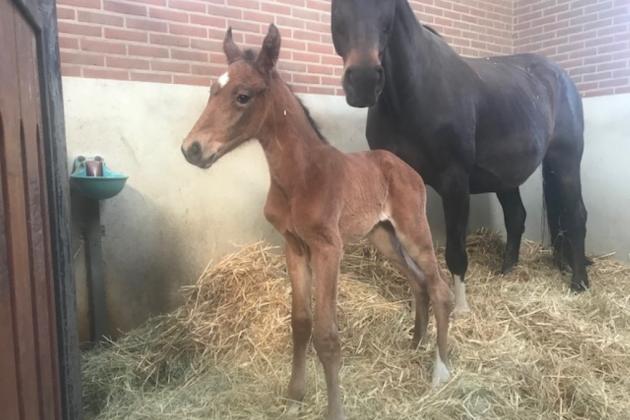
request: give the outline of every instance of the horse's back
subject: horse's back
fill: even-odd
[[[479,77],[480,91],[477,102],[476,155],[476,173],[481,174],[473,189],[480,192],[517,186],[524,182],[540,163],[558,130],[578,132],[581,128],[581,101],[577,90],[567,74],[557,65],[544,57],[534,54],[518,54],[465,60]]]

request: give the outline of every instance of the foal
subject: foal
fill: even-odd
[[[257,138],[262,146],[269,166],[271,182],[264,211],[267,219],[285,238],[287,265],[292,288],[293,365],[287,394],[290,399],[301,400],[305,392],[305,357],[312,330],[314,345],[325,372],[327,386],[329,419],[344,419],[338,377],[341,361],[336,315],[337,279],[344,243],[366,237],[407,276],[416,300],[414,347],[426,334],[429,301],[433,306],[437,325],[437,349],[432,384],[437,385],[448,379],[447,358],[447,337],[452,298],[450,289],[440,276],[425,212],[426,191],[422,179],[414,170],[391,153],[382,150],[345,155],[326,142],[312,121],[308,113],[274,69],[280,51],[280,34],[275,26],[271,25],[257,57],[250,51],[241,52],[232,40],[231,29],[227,32],[223,46],[229,64],[228,71],[213,84],[208,104],[182,145],[182,151],[189,162],[202,168],[208,168],[221,157],[249,139]],[[311,312],[311,290],[315,295],[314,318]]]

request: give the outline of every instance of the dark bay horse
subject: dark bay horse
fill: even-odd
[[[332,0],[332,34],[335,50],[344,60],[343,86],[348,104],[357,107],[369,107],[366,134],[370,148],[391,150],[416,170],[442,196],[447,232],[446,261],[455,281],[456,311],[468,311],[463,282],[468,263],[465,246],[470,194],[495,192],[503,208],[507,237],[502,271],[507,272],[517,263],[526,214],[518,189],[542,162],[548,220],[556,261],[562,267],[567,260],[572,270],[571,290],[582,291],[589,287],[584,247],[587,215],[581,193],[580,166],[583,149],[583,116],[581,98],[574,84],[562,69],[541,56],[525,54],[478,59],[461,57],[434,31],[420,24],[406,0]]]
[[[416,301],[414,347],[423,337],[427,328],[429,303],[433,308],[437,329],[437,345],[432,384],[437,385],[449,379],[447,337],[452,301],[450,288],[440,275],[425,211],[426,189],[420,176],[409,166],[393,154],[384,150],[351,154],[344,154],[326,142],[297,98],[280,78],[274,67],[280,52],[280,35],[276,27],[271,24],[258,57],[250,51],[242,52],[233,41],[230,29],[224,41],[224,48],[229,64],[228,71],[213,84],[208,104],[182,145],[182,151],[189,162],[202,168],[208,168],[220,158],[251,138],[259,139],[268,163],[271,181],[265,208],[265,217],[285,237],[287,266],[292,287],[293,365],[287,396],[293,400],[301,400],[305,394],[306,352],[313,330],[313,342],[325,373],[328,395],[328,419],[344,419],[338,375],[341,364],[340,344],[337,331],[336,304],[338,273],[344,244],[365,236],[407,276]],[[314,318],[311,313],[312,288],[315,296]]]

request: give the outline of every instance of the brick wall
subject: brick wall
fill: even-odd
[[[584,95],[591,96],[630,92],[630,0],[516,0],[514,12],[515,52],[537,52],[543,54],[556,61],[567,70]]]
[[[330,0],[58,0],[58,11],[62,68],[63,75],[101,78],[205,85],[226,69],[221,42],[228,24],[234,28],[236,40],[244,45],[258,47],[269,23],[274,21],[284,35],[280,66],[283,76],[298,92],[340,94],[341,59],[334,53],[330,32]],[[482,56],[524,51],[541,52],[558,61],[569,70],[585,94],[604,94],[628,91],[630,62],[628,58],[630,0],[409,0],[418,18],[441,32],[460,54],[471,56]]]
[[[280,29],[283,36],[283,45],[280,63],[284,78],[299,92],[330,94],[340,94],[341,59],[334,53],[330,32],[330,0],[57,0],[63,75],[129,80],[208,85],[209,80],[225,71],[225,61],[221,48],[221,42],[228,24],[234,28],[236,41],[258,48],[269,23],[273,21]],[[412,5],[423,22],[433,25],[463,54],[477,56],[511,52],[511,10],[502,0],[462,1],[435,1],[411,1]]]

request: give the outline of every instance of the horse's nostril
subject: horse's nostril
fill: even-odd
[[[197,157],[201,154],[201,147],[199,143],[199,142],[196,141],[191,144],[191,145],[188,152],[190,157],[192,158]]]
[[[377,77],[378,83],[381,83],[384,79],[384,71],[382,66],[378,65],[375,69],[377,73]]]
[[[353,81],[354,72],[352,68],[348,68],[345,73],[345,76],[348,83],[352,83]]]

